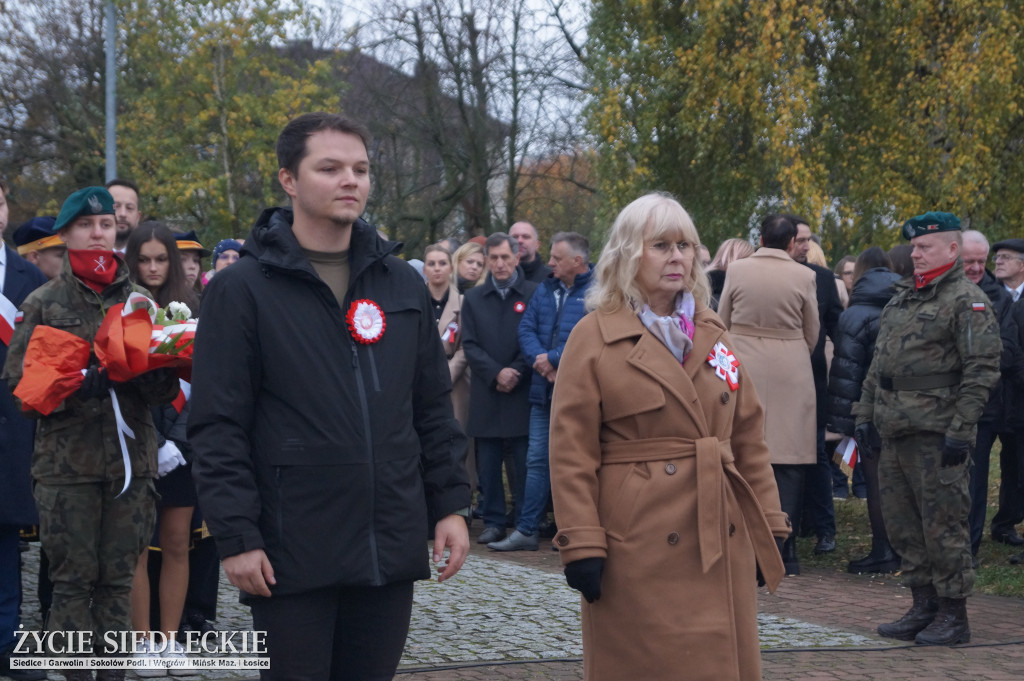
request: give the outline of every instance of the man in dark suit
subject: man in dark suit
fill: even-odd
[[[807,262],[807,255],[812,239],[811,231],[807,220],[799,216],[787,215],[797,226],[797,235],[788,250],[790,257],[812,269],[816,275],[817,299],[820,328],[818,341],[811,355],[811,359],[817,407],[817,464],[809,468],[805,477],[804,510],[801,525],[809,523],[810,527],[801,527],[802,532],[806,534],[814,533],[818,540],[814,550],[816,554],[829,553],[835,550],[835,516],[832,495],[832,476],[831,465],[825,447],[825,428],[827,417],[827,388],[828,368],[824,350],[826,336],[834,339],[839,317],[843,309],[840,301],[834,273],[829,269]]]
[[[36,524],[38,520],[31,490],[30,463],[33,448],[34,422],[24,417],[16,406],[6,382],[0,381],[0,440],[3,444],[0,459],[0,675],[17,680],[46,679],[44,670],[10,669],[10,654],[15,642],[14,632],[18,630],[21,587],[19,528]],[[46,276],[36,267],[19,256],[16,251],[5,244],[0,244],[0,309],[8,311],[18,308],[30,292],[47,281]],[[0,179],[0,235],[8,222],[7,187]],[[0,339],[0,367],[6,361],[9,338],[3,335]]]
[[[467,434],[475,438],[479,478],[483,494],[481,508],[485,529],[476,541],[486,544],[505,538],[506,518],[505,490],[502,478],[502,465],[505,449],[510,452],[512,464],[507,472],[517,514],[523,508],[530,414],[529,393],[531,369],[519,345],[517,327],[538,284],[528,280],[519,264],[519,249],[515,238],[503,233],[494,233],[487,238],[485,252],[489,273],[484,283],[468,291],[463,302],[463,347],[471,372],[471,398]]]

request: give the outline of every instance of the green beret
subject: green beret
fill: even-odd
[[[99,186],[93,186],[76,191],[66,199],[59,213],[53,228],[54,234],[69,225],[79,217],[89,215],[111,215],[115,214],[113,197],[106,188]]]
[[[909,240],[916,237],[932,233],[954,231],[960,231],[961,227],[960,219],[951,213],[943,212],[929,212],[909,219],[902,225],[902,234],[905,239]]]

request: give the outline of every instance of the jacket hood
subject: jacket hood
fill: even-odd
[[[894,283],[902,279],[899,275],[884,267],[869,269],[855,282],[851,296],[849,305],[865,305],[883,307],[895,293]]]
[[[241,256],[253,256],[263,265],[279,269],[315,273],[292,230],[294,215],[291,208],[277,207],[265,209],[258,218],[242,248]],[[380,238],[373,226],[359,218],[353,225],[350,247],[350,266],[353,278],[370,264],[400,252],[404,244]]]

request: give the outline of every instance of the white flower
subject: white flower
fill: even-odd
[[[175,301],[168,304],[167,308],[170,315],[174,321],[183,322],[187,320],[191,317],[191,312],[188,306],[184,303]]]

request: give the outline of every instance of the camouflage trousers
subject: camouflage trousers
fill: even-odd
[[[969,474],[970,458],[963,465],[941,468],[942,435],[931,433],[917,435],[883,440],[879,463],[879,478],[882,513],[891,544],[902,559],[902,572],[904,584],[909,587],[934,585],[940,597],[962,598],[970,595],[975,577],[972,565],[968,519],[970,507]]]
[[[123,481],[58,485],[36,484],[34,490],[40,521],[40,542],[50,561],[49,576],[53,584],[53,600],[46,628],[51,631],[94,631],[94,652],[99,653],[106,633],[131,630],[131,591],[135,568],[139,556],[151,537],[155,524],[155,491],[152,479],[134,478],[122,496],[118,497]]]

